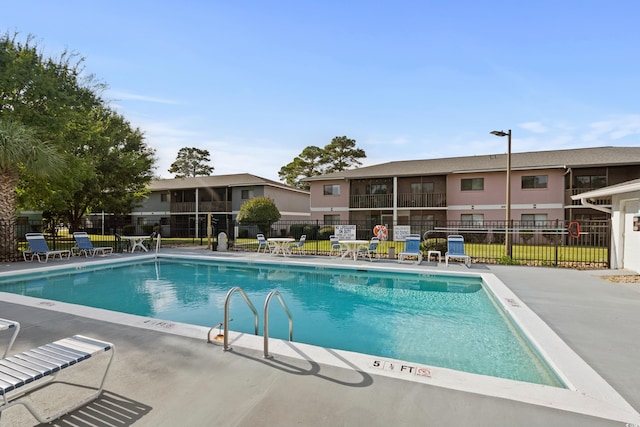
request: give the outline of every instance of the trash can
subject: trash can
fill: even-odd
[[[391,259],[395,259],[395,247],[391,246],[389,247],[388,248],[388,258]]]

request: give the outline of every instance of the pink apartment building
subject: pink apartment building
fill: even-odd
[[[470,225],[481,226],[505,220],[506,198],[507,154],[497,154],[436,159],[396,161],[309,178],[311,219],[326,223],[351,222],[394,225],[421,225],[460,221]],[[573,195],[633,179],[640,178],[640,147],[601,147],[591,148],[518,153],[511,154],[511,219],[525,224],[559,220],[586,220],[609,219],[608,209],[599,209],[612,204],[608,199],[595,201],[593,207],[586,207],[571,199]]]

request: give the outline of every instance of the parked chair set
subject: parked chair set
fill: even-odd
[[[11,352],[11,348],[20,329],[19,322],[6,319],[0,319],[0,332],[12,331],[12,336],[0,362],[0,414],[14,405],[22,405],[41,423],[48,423],[97,399],[102,393],[107,375],[115,353],[115,348],[112,343],[80,335],[71,336],[21,353],[8,356]],[[81,387],[94,390],[90,395],[54,414],[47,417],[43,416],[29,398],[31,393],[55,382],[57,376],[61,370],[77,366],[82,362],[101,353],[111,352],[99,386],[91,387],[83,384]],[[53,388],[52,392],[65,390]],[[66,381],[59,384],[71,384]]]
[[[274,253],[278,250],[284,251],[284,254],[292,254],[297,252],[300,255],[304,255],[305,253],[304,247],[306,239],[306,235],[301,235],[299,241],[291,243],[287,245],[280,248],[272,241],[270,241],[261,233],[257,234],[258,245],[257,252],[261,253]]]
[[[87,257],[92,257],[99,253],[103,255],[110,255],[113,251],[113,247],[94,247],[87,233],[85,232],[76,232],[72,234],[77,245],[70,250],[50,250],[43,233],[27,233],[25,237],[29,246],[28,250],[23,251],[23,257],[25,261],[33,261],[34,258],[38,258],[38,262],[47,262],[49,258],[55,259],[55,257],[59,257],[60,259],[69,258],[77,251],[78,255],[84,254]],[[40,258],[44,256],[44,261]]]

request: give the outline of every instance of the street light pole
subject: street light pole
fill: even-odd
[[[505,248],[506,256],[511,257],[512,253],[512,241],[511,230],[512,226],[511,221],[511,153],[511,132],[510,128],[506,134],[504,131],[492,131],[491,134],[501,137],[508,136],[507,166],[506,171],[506,216],[505,239]]]

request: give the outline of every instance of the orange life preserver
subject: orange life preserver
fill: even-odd
[[[580,235],[580,226],[578,222],[577,221],[573,221],[569,223],[568,228],[568,234],[573,238],[578,238]]]
[[[374,235],[380,239],[381,240],[386,240],[388,235],[388,231],[386,227],[383,225],[376,225],[373,230]]]

